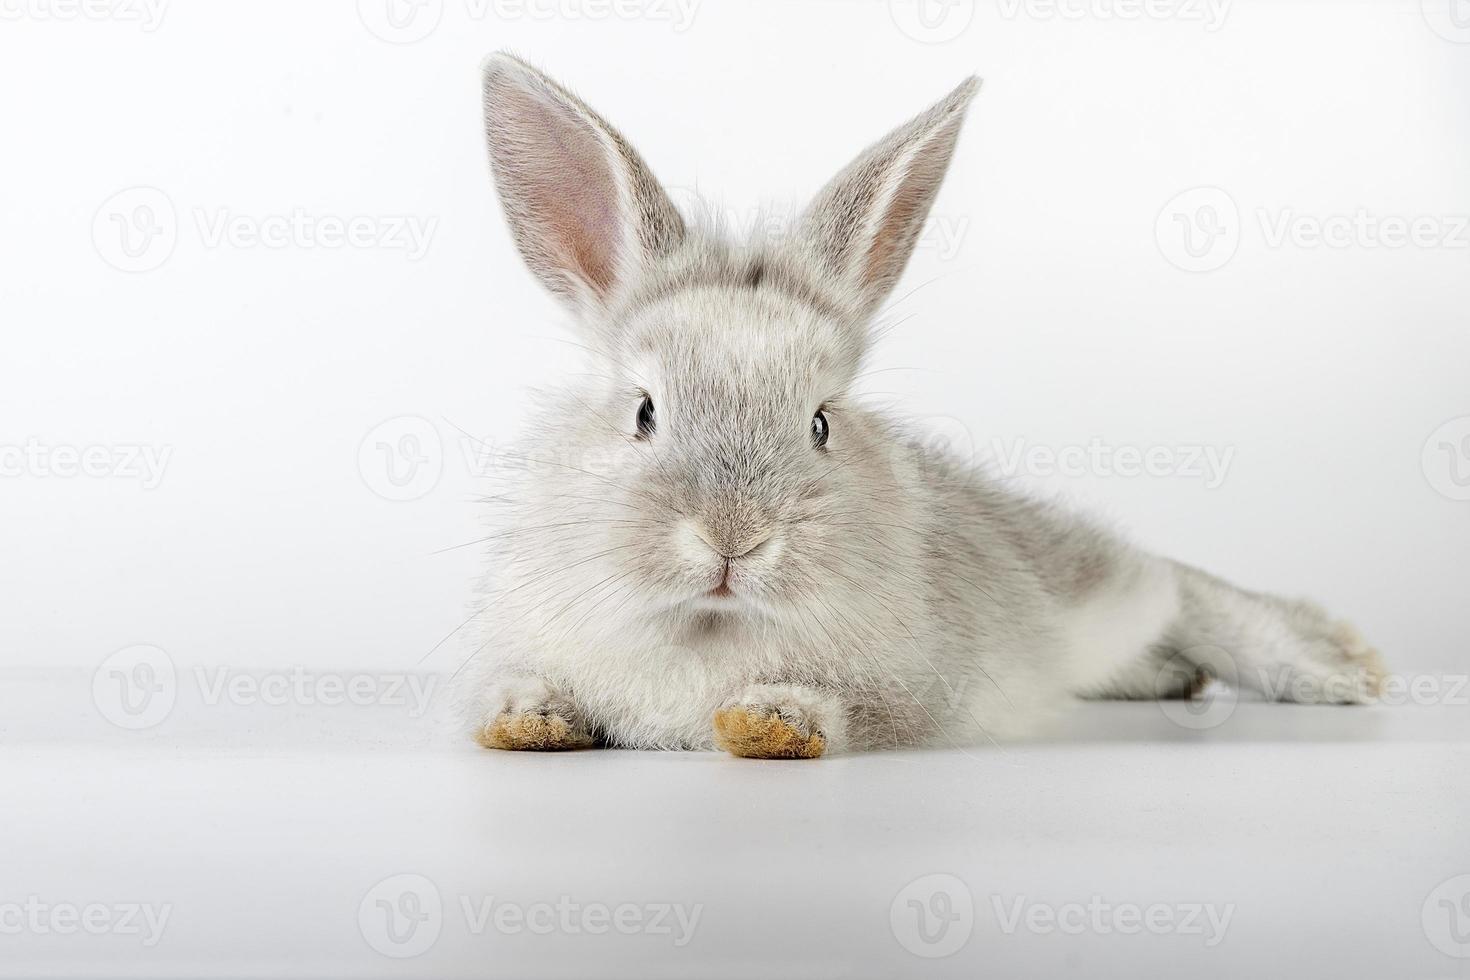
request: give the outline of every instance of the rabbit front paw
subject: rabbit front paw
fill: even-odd
[[[483,747],[502,750],[555,751],[590,747],[594,741],[577,706],[571,697],[557,690],[540,678],[513,678],[500,681],[491,690],[487,700],[488,708],[475,738]]]
[[[836,751],[841,744],[844,727],[842,707],[834,695],[801,685],[752,685],[727,701],[713,716],[714,740],[717,747],[738,757],[769,759],[817,758]]]

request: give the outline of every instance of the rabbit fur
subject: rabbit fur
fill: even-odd
[[[1360,701],[1370,695],[1381,668],[1356,632],[1311,604],[1243,591],[1195,569],[1143,552],[1104,526],[1005,488],[851,395],[869,346],[874,316],[900,276],[942,182],[978,81],[973,78],[863,152],[832,180],[780,240],[733,242],[678,210],[629,142],[578,97],[518,57],[497,53],[482,69],[491,165],[511,234],[530,268],[574,318],[593,367],[544,401],[505,470],[511,475],[491,514],[488,561],[466,673],[466,707],[475,738],[496,749],[559,749],[598,745],[653,749],[723,749],[744,757],[804,757],[883,748],[980,743],[1036,733],[1079,697],[1185,697],[1208,675],[1313,700]]]

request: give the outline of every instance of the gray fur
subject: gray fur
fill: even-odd
[[[1079,696],[1155,696],[1153,676],[1203,643],[1228,648],[1243,667],[1375,675],[1370,651],[1340,626],[1307,605],[1246,593],[1138,549],[1097,524],[1002,488],[970,468],[927,450],[904,426],[856,402],[850,391],[869,346],[872,313],[898,279],[951,158],[974,79],[867,150],[820,193],[793,235],[784,241],[732,243],[682,220],[630,145],[580,100],[518,59],[498,54],[485,68],[486,116],[492,163],[509,224],[530,267],[572,307],[591,342],[591,373],[541,402],[491,518],[489,562],[468,670],[470,709],[477,729],[550,694],[575,706],[575,724],[608,744],[645,748],[710,748],[713,713],[731,705],[806,719],[833,751],[974,741],[1029,733]],[[652,438],[641,438],[634,422],[644,394],[652,396],[657,422]],[[809,429],[818,408],[830,419],[830,443],[816,448]],[[603,207],[598,222],[558,212],[569,200]],[[727,572],[734,599],[710,596]]]

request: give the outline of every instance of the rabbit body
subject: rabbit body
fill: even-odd
[[[1275,671],[1322,680],[1345,675],[1365,691],[1377,676],[1376,659],[1352,631],[1309,604],[1243,592],[1193,569],[1142,552],[1106,528],[1010,490],[853,397],[876,311],[900,275],[953,153],[973,79],[860,155],[820,193],[791,234],[773,242],[729,242],[678,213],[629,143],[581,100],[517,58],[498,54],[485,67],[486,119],[493,167],[509,224],[527,264],[575,316],[592,362],[587,374],[541,400],[521,449],[502,460],[506,484],[492,509],[488,561],[467,675],[469,712],[477,739],[494,748],[553,749],[599,744],[662,749],[723,748],[742,757],[804,757],[884,747],[981,742],[1033,733],[1078,697],[1182,696],[1224,658],[1247,685]]]

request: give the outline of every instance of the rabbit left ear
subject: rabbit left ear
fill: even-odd
[[[980,84],[973,75],[934,105],[863,152],[820,192],[801,218],[797,238],[856,300],[861,313],[868,315],[892,289],[906,265],[947,170],[966,111]]]
[[[513,56],[500,52],[486,62],[483,73],[485,123],[494,176],[515,241],[530,268],[551,291],[581,314],[597,309],[636,275],[643,262],[674,249],[685,237],[683,222],[667,195],[629,143],[588,106],[550,78]]]

